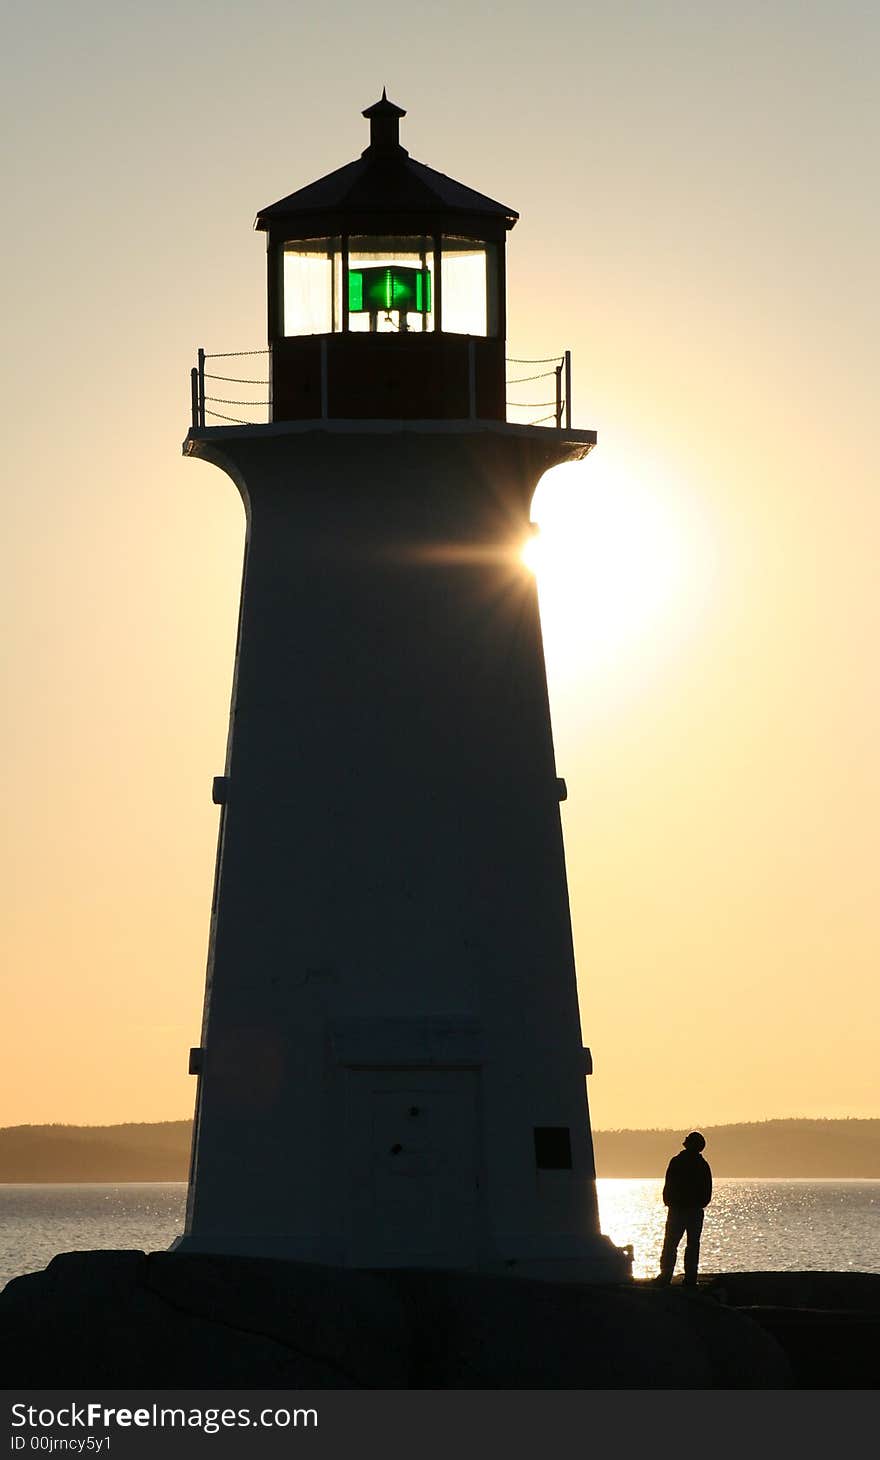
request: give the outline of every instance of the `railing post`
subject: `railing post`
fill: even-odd
[[[565,401],[566,427],[570,430],[572,425],[571,396],[571,351],[566,349],[564,357],[565,379]]]
[[[562,425],[562,384],[563,362],[555,367],[556,385],[556,428],[560,429]]]
[[[203,348],[199,348],[198,353],[198,403],[199,427],[204,429],[205,425],[205,352]]]
[[[469,419],[476,419],[476,373],[475,342],[472,338],[468,343],[468,382],[469,404]]]
[[[193,431],[197,430],[199,426],[199,384],[198,371],[196,367],[192,367],[191,372],[191,399],[192,427]]]

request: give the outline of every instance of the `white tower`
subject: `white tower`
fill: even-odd
[[[412,160],[397,139],[401,111],[384,97],[368,111],[372,140],[360,158],[259,213],[257,227],[267,232],[272,418],[270,425],[205,427],[199,411],[184,452],[217,464],[237,485],[247,508],[247,538],[226,772],[214,790],[222,806],[202,1041],[191,1062],[199,1078],[186,1230],[178,1249],[282,1256],[349,1267],[444,1266],[598,1281],[626,1276],[627,1258],[600,1235],[572,944],[559,805],[535,581],[520,562],[535,485],[549,466],[587,454],[595,433],[505,423],[505,239],[516,213]]]

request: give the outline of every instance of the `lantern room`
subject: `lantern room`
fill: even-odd
[[[513,210],[412,159],[399,141],[399,121],[406,113],[383,93],[382,99],[363,112],[370,124],[370,141],[360,158],[259,212],[255,226],[268,234],[268,326],[273,420],[342,419],[505,419],[505,241],[518,216]]]

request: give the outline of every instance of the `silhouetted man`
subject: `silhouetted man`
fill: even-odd
[[[701,1154],[707,1142],[700,1132],[690,1132],[683,1142],[684,1150],[671,1159],[667,1169],[662,1197],[668,1210],[664,1240],[657,1283],[665,1286],[671,1282],[681,1236],[687,1234],[684,1262],[684,1285],[696,1287],[700,1241],[705,1208],[711,1200],[712,1190],[711,1168]]]

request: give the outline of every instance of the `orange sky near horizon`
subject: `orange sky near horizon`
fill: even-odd
[[[346,7],[306,22],[279,0],[249,6],[160,3],[136,15],[95,0],[73,13],[53,0],[37,14],[18,10],[0,69],[15,121],[4,274],[11,336],[5,349],[7,714],[0,729],[4,808],[0,1124],[176,1119],[192,1113],[186,1051],[198,1042],[217,822],[210,781],[223,767],[244,529],[238,494],[219,470],[180,458],[194,350],[257,349],[264,343],[264,239],[251,231],[256,209],[359,154],[367,141],[360,113],[382,90],[408,109],[401,138],[415,157],[521,210],[509,242],[509,354],[529,358],[573,350],[575,425],[598,429],[600,445],[586,462],[547,475],[534,502],[544,551],[538,570],[559,773],[569,784],[563,816],[584,1036],[594,1055],[589,1095],[595,1127],[695,1126],[782,1116],[878,1116],[880,732],[878,530],[874,429],[877,395],[876,57],[880,16],[864,4],[703,5],[571,6],[550,29],[518,2],[499,17],[415,6],[434,42],[420,67],[381,0],[354,55],[339,40],[360,13]]]

